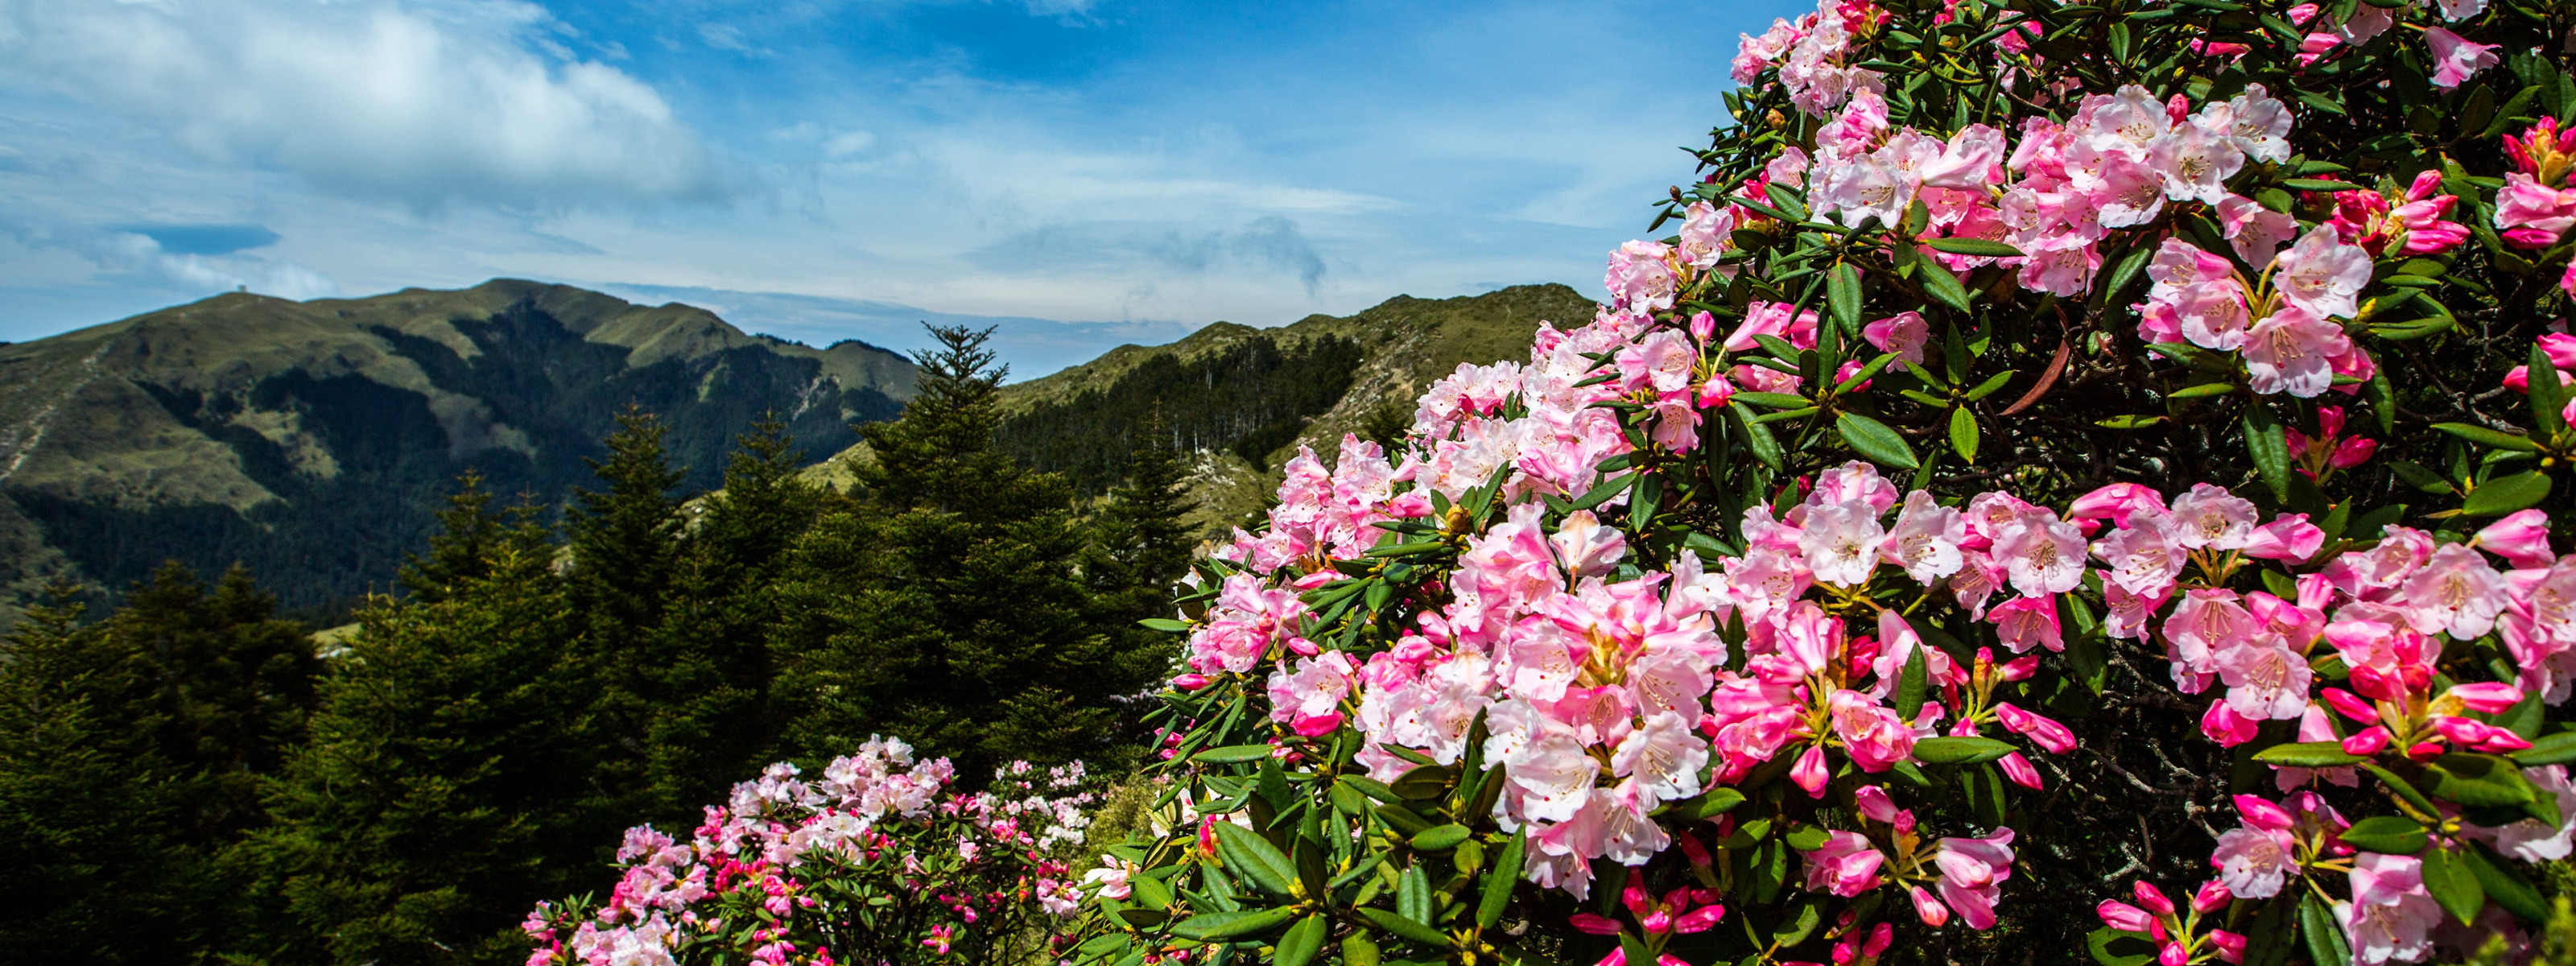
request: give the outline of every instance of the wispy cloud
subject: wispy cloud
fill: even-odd
[[[210,160],[271,164],[300,174],[325,190],[395,199],[425,209],[460,200],[544,207],[597,203],[719,200],[730,190],[713,155],[653,88],[616,68],[592,61],[548,61],[526,43],[551,18],[540,6],[500,0],[409,6],[389,2],[320,3],[309,0],[202,0],[186,3],[69,3],[58,0],[0,1],[0,76],[21,87],[46,87],[103,109],[166,125],[175,142]]]

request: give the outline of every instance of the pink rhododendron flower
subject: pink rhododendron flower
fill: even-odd
[[[2344,244],[2329,225],[2310,231],[2278,256],[2274,285],[2291,304],[2316,317],[2353,316],[2358,313],[2357,295],[2370,281],[2372,269],[2369,254],[2355,246]]]
[[[1805,868],[1804,887],[1810,891],[1827,893],[1846,898],[1856,896],[1875,888],[1884,881],[1878,873],[1886,858],[1862,834],[1849,831],[1829,832],[1826,844],[1814,851],[1803,853]]]
[[[2576,189],[2562,190],[2542,183],[2529,174],[2517,171],[2505,174],[2505,185],[2497,194],[2493,222],[2505,241],[2517,247],[2534,249],[2552,246],[2576,224]]]
[[[2496,53],[2500,46],[2473,43],[2448,30],[2438,27],[2426,27],[2423,32],[2436,66],[2432,81],[2436,87],[2447,89],[2455,88],[2470,78],[2501,62]]]
[[[1895,354],[1899,361],[1890,364],[1890,368],[1903,372],[1908,365],[1921,364],[1924,358],[1924,347],[1929,337],[1929,326],[1918,312],[1909,311],[1868,323],[1863,330],[1864,339],[1880,351]]]
[[[1939,885],[1940,897],[1971,928],[1981,930],[1991,928],[1995,922],[1993,907],[2000,894],[2000,883],[2010,878],[2014,854],[2009,846],[2016,836],[2011,828],[1998,828],[1988,838],[1942,838],[1934,861],[1943,874]]]

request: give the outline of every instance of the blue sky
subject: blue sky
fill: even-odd
[[[536,278],[712,307],[742,327],[817,343],[853,337],[904,350],[921,345],[916,319],[994,323],[1016,377],[1035,376],[1125,342],[1162,343],[1218,318],[1264,326],[1360,309],[1400,293],[1434,298],[1552,280],[1598,295],[1602,253],[1643,230],[1652,200],[1691,168],[1684,153],[1717,120],[1736,35],[1796,10],[1789,3],[1321,3],[1228,5],[1137,0],[564,0],[0,0],[0,339],[27,340],[241,287],[296,298],[470,285],[493,276]]]

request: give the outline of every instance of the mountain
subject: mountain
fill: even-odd
[[[1328,458],[1345,431],[1383,442],[1411,424],[1415,400],[1424,387],[1463,364],[1525,359],[1532,336],[1543,320],[1569,327],[1590,322],[1596,305],[1566,285],[1513,286],[1480,295],[1435,300],[1400,296],[1350,316],[1313,315],[1283,327],[1264,329],[1219,321],[1167,346],[1121,346],[1086,364],[1004,388],[999,445],[1039,469],[1064,472],[1086,493],[1098,494],[1119,480],[1137,434],[1158,425],[1179,449],[1194,454],[1194,482],[1201,507],[1192,521],[1216,533],[1262,510],[1298,445],[1311,445]],[[829,479],[836,475],[828,463],[814,471]]]
[[[743,332],[707,311],[678,303],[647,307],[579,288],[503,279],[455,292],[409,289],[376,297],[298,302],[237,292],[0,350],[0,587],[23,594],[59,577],[120,589],[169,557],[207,571],[243,561],[291,607],[325,607],[389,585],[405,553],[425,545],[434,509],[462,471],[480,470],[494,492],[552,506],[590,477],[586,462],[629,404],[661,414],[670,430],[666,443],[694,489],[716,485],[732,437],[774,412],[809,453],[832,454],[856,441],[849,423],[893,417],[912,393],[913,364],[891,351],[849,340],[821,349]]]

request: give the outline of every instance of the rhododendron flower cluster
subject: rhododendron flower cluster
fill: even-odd
[[[1833,0],[1740,41],[1725,124],[1646,237],[1610,251],[1595,313],[1538,325],[1525,358],[1463,366],[1428,385],[1402,442],[1299,446],[1267,526],[1237,531],[1197,566],[1170,622],[1188,635],[1160,714],[1169,791],[1152,823],[1095,871],[1085,960],[1259,953],[1277,963],[1568,959],[1606,964],[1964,959],[1974,933],[2081,946],[2106,963],[2419,962],[2500,937],[2514,949],[2548,913],[2527,864],[2569,855],[2576,734],[2558,720],[2576,679],[2576,555],[2561,556],[2576,438],[2576,345],[2561,319],[2576,288],[2576,160],[2562,24],[2511,3],[2021,5]],[[2128,891],[2074,915],[2068,898],[2107,874]],[[2196,877],[2184,903],[2152,883]]]
[[[614,856],[623,873],[605,901],[594,907],[582,899],[538,904],[523,928],[535,945],[529,966],[639,966],[736,961],[815,964],[931,961],[1061,935],[1059,922],[1079,912],[1080,881],[1058,856],[1090,821],[1082,809],[1094,800],[1081,762],[1042,770],[1022,761],[1000,769],[988,791],[959,794],[948,759],[918,761],[904,742],[879,737],[828,764],[816,781],[790,763],[773,764],[756,779],[736,785],[724,806],[710,806],[690,839],[679,840],[648,825],[631,828]]]

